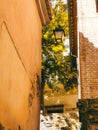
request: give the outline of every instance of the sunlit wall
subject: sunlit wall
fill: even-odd
[[[0,129],[4,127],[4,130],[38,130],[39,128],[39,88],[40,80],[41,60],[41,21],[39,16],[37,7],[35,1],[36,0],[18,0],[20,1],[14,0],[1,0],[0,3],[0,15]]]

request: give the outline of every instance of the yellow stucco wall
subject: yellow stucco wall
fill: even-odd
[[[41,23],[37,9],[36,5],[35,0],[18,0],[20,1],[14,0],[1,0],[0,3],[0,15],[0,124],[2,124],[6,130],[10,129],[11,130],[19,130],[20,128],[23,130],[38,130],[39,128],[39,96],[39,84],[40,80],[41,58]]]

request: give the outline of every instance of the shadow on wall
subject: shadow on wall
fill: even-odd
[[[0,130],[5,130],[4,125],[3,127],[2,123],[0,123]],[[23,130],[20,125],[19,125],[17,130]],[[10,128],[7,130],[12,130]]]
[[[0,121],[0,130],[4,130],[4,127]]]

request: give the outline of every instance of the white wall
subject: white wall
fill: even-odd
[[[78,15],[77,13],[78,27],[78,32],[82,32],[84,35],[84,36],[88,38],[90,42],[93,42],[94,46],[97,47],[98,47],[98,13],[96,11],[96,5],[95,0],[77,0],[77,11]]]

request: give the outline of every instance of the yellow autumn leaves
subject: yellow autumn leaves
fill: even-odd
[[[62,45],[56,45],[58,46],[53,46],[52,49],[55,53],[60,52],[65,52],[66,51],[65,47],[64,49]]]

